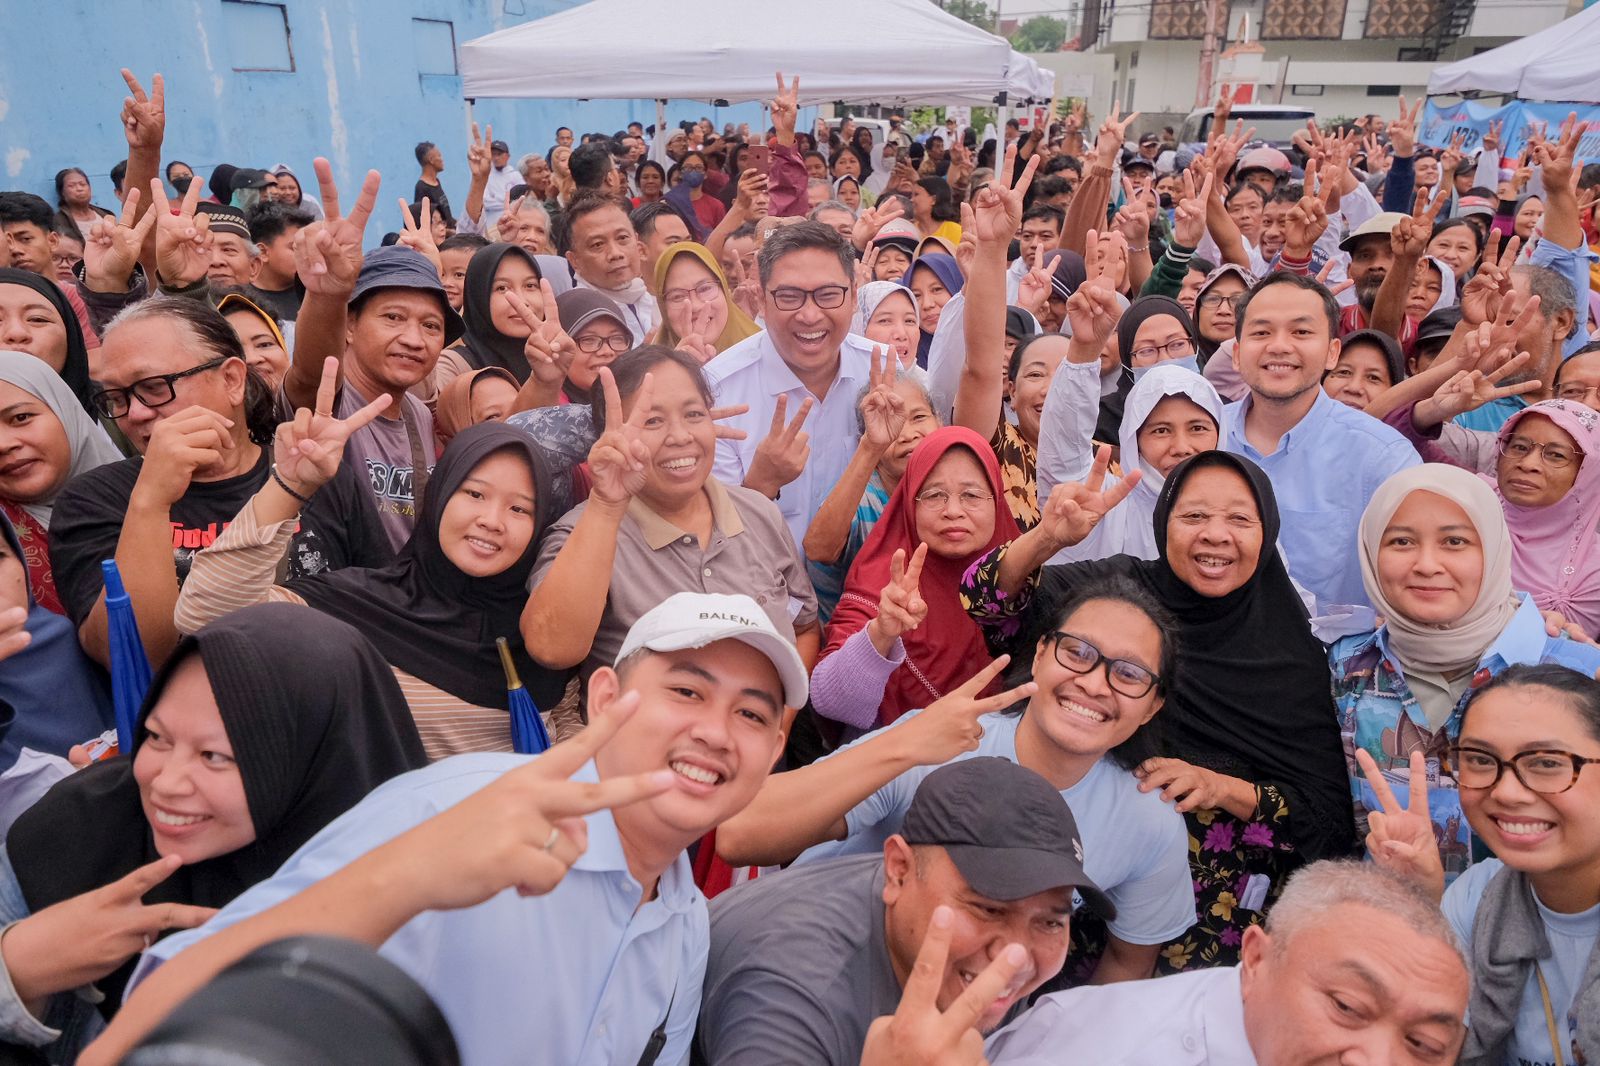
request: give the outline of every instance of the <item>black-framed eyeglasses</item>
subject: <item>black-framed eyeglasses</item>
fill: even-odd
[[[835,284],[823,286],[809,290],[786,286],[768,290],[776,308],[785,311],[795,311],[803,307],[807,299],[812,300],[820,309],[835,309],[843,305],[849,293],[849,286]]]
[[[1513,460],[1520,460],[1529,456],[1535,451],[1539,452],[1544,462],[1551,468],[1563,468],[1582,458],[1582,453],[1556,443],[1538,444],[1524,437],[1514,436],[1505,441],[1500,448],[1501,455]]]
[[[627,335],[615,334],[604,336],[597,334],[587,334],[574,339],[577,346],[580,351],[587,354],[593,354],[598,352],[604,347],[619,354],[627,351],[631,346],[631,340]]]
[[[130,397],[137,398],[146,408],[157,409],[173,401],[176,394],[175,383],[179,380],[219,367],[235,356],[221,356],[183,371],[141,379],[124,388],[101,389],[90,397],[95,409],[103,417],[117,419],[125,416],[131,408]]]
[[[1152,362],[1162,359],[1170,358],[1174,359],[1186,356],[1192,352],[1193,348],[1192,342],[1187,338],[1181,338],[1162,345],[1154,345],[1134,349],[1130,356],[1135,362]]]
[[[1199,306],[1209,309],[1218,309],[1226,303],[1237,310],[1247,294],[1243,293],[1230,295],[1215,293],[1207,293],[1199,299]]]
[[[1532,792],[1548,795],[1559,794],[1569,790],[1576,782],[1584,765],[1600,763],[1600,759],[1585,757],[1567,751],[1548,749],[1524,751],[1506,760],[1491,752],[1478,748],[1458,745],[1450,749],[1448,763],[1460,789],[1488,790],[1497,785],[1508,766],[1521,784]]]
[[[1108,683],[1114,691],[1131,698],[1143,697],[1159,683],[1159,675],[1131,660],[1106,658],[1093,644],[1082,638],[1062,631],[1054,631],[1049,635],[1054,644],[1055,658],[1060,665],[1076,674],[1088,674],[1098,666],[1104,667]]]

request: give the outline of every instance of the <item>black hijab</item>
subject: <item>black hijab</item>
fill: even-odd
[[[470,259],[463,285],[463,315],[465,331],[460,343],[461,354],[472,368],[502,367],[514,375],[519,385],[525,383],[530,374],[525,352],[526,339],[509,336],[497,330],[492,321],[490,309],[495,277],[506,255],[518,255],[526,261],[538,279],[544,276],[534,255],[517,245],[501,242],[481,247]]]
[[[429,479],[413,534],[391,565],[379,569],[349,568],[290,582],[288,587],[313,606],[358,628],[392,665],[464,701],[483,707],[508,708],[507,686],[494,640],[507,637],[520,677],[539,709],[551,710],[564,693],[565,675],[536,666],[520,638],[520,616],[527,597],[527,584],[544,534],[558,514],[549,468],[531,438],[519,429],[490,421],[466,428],[451,439]],[[535,493],[534,534],[521,557],[498,575],[478,579],[465,574],[445,556],[438,536],[445,507],[464,481],[483,460],[504,449],[525,457],[531,469]]]
[[[156,676],[141,708],[134,743],[135,753],[148,737],[145,721],[181,663],[199,655],[237,761],[256,841],[231,853],[182,867],[144,897],[144,902],[220,907],[272,874],[309,839],[386,780],[427,762],[409,710],[389,667],[369,642],[347,624],[300,606],[280,603],[245,607],[184,638]],[[61,781],[16,821],[7,838],[7,852],[31,912],[111,883],[159,857],[134,777],[132,756],[122,756],[88,767]],[[132,959],[99,986],[107,993],[106,1010],[113,1010],[134,964]]]
[[[67,339],[67,349],[65,362],[60,375],[84,408],[93,418],[99,419],[89,399],[93,391],[90,379],[86,342],[79,319],[60,287],[50,279],[26,270],[0,267],[0,284],[16,284],[30,289],[42,296],[53,306],[63,322]]]
[[[1037,620],[1021,645],[1029,653],[1063,596],[1086,579],[1113,571],[1142,583],[1177,619],[1179,626],[1177,678],[1162,715],[1166,754],[1230,776],[1277,785],[1292,812],[1287,829],[1301,858],[1308,861],[1352,854],[1354,818],[1326,651],[1311,631],[1306,610],[1275,547],[1281,524],[1268,476],[1249,460],[1222,451],[1208,451],[1187,459],[1168,474],[1152,515],[1160,554],[1154,561],[1121,555],[1102,560],[1044,567],[1039,588],[1043,599],[1030,614]],[[1246,479],[1258,503],[1263,527],[1262,558],[1248,582],[1224,597],[1205,597],[1183,582],[1167,564],[1166,529],[1176,498],[1190,475],[1207,468],[1228,468]]]
[[[1175,299],[1162,295],[1148,295],[1134,300],[1118,320],[1116,331],[1121,367],[1115,392],[1102,398],[1095,434],[1095,440],[1115,443],[1121,439],[1121,429],[1127,397],[1133,386],[1132,347],[1139,328],[1150,318],[1164,315],[1177,319],[1193,343],[1198,344],[1198,333],[1190,316]]]
[[[1390,386],[1397,385],[1407,378],[1405,358],[1400,344],[1397,339],[1384,331],[1369,329],[1359,329],[1343,337],[1342,342],[1342,350],[1348,350],[1352,345],[1367,343],[1375,345],[1382,353],[1391,377]],[[1328,376],[1324,373],[1323,380]]]

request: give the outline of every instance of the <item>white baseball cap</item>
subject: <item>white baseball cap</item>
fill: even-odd
[[[701,647],[726,639],[739,640],[763,654],[774,666],[784,687],[786,706],[801,708],[808,699],[808,673],[793,643],[780,635],[763,609],[749,596],[705,593],[682,592],[672,595],[639,618],[630,629],[617,656],[616,663],[641,650],[668,652]]]

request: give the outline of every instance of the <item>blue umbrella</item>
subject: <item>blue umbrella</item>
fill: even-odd
[[[152,681],[152,668],[141,639],[135,615],[115,561],[110,559],[102,561],[108,631],[108,646],[115,718],[119,753],[132,753],[134,728],[139,710]]]
[[[523,754],[538,754],[548,749],[551,743],[540,714],[531,696],[524,687],[517,673],[507,641],[501,636],[496,642],[508,684],[508,706],[511,719],[511,728],[514,750]]]

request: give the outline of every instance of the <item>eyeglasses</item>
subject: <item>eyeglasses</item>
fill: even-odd
[[[1164,358],[1178,358],[1190,354],[1192,350],[1192,343],[1186,338],[1181,338],[1162,345],[1150,346],[1133,349],[1129,357],[1136,362],[1152,362]]]
[[[691,288],[678,288],[663,291],[663,301],[668,307],[679,308],[687,306],[692,296],[702,303],[709,303],[718,297],[722,291],[719,283],[712,279],[707,279]]]
[[[1563,468],[1582,458],[1582,453],[1571,450],[1559,444],[1551,443],[1540,445],[1524,437],[1514,436],[1502,443],[1500,450],[1502,455],[1513,460],[1522,460],[1538,450],[1547,465],[1553,469]]]
[[[1506,761],[1492,753],[1478,748],[1456,746],[1450,750],[1448,764],[1460,788],[1482,790],[1495,788],[1508,766],[1522,786],[1533,792],[1550,795],[1563,793],[1573,787],[1584,765],[1600,763],[1600,759],[1584,757],[1562,750],[1534,750],[1521,752]]]
[[[1054,643],[1055,658],[1062,667],[1080,675],[1091,673],[1098,665],[1104,668],[1109,686],[1117,693],[1137,699],[1147,694],[1160,680],[1158,675],[1141,665],[1129,660],[1107,658],[1093,645],[1084,639],[1062,631],[1055,631],[1050,636]]]
[[[598,352],[603,348],[609,348],[612,352],[621,353],[627,351],[631,346],[631,339],[625,335],[614,334],[607,336],[596,334],[587,334],[574,339],[579,350],[587,354],[593,354]]]
[[[124,388],[111,388],[99,390],[90,397],[97,412],[104,417],[114,419],[123,418],[131,408],[130,397],[137,398],[146,408],[157,409],[173,401],[176,394],[174,385],[178,380],[217,368],[233,357],[224,355],[183,371],[141,379]]]
[[[808,298],[820,309],[835,309],[843,305],[849,293],[848,286],[835,284],[823,286],[809,290],[786,286],[769,290],[772,301],[779,310],[788,311],[796,311],[803,307]]]
[[[945,489],[929,489],[916,495],[914,499],[918,505],[931,511],[943,511],[953,496]],[[961,510],[970,513],[978,510],[995,498],[991,495],[982,494],[971,490],[964,490],[954,496]]]
[[[1216,293],[1208,293],[1200,298],[1199,306],[1209,309],[1218,309],[1226,303],[1236,310],[1244,300],[1246,293],[1241,293],[1230,296]]]
[[[1600,395],[1600,385],[1585,385],[1575,382],[1562,385],[1557,392],[1557,398],[1571,402],[1586,403],[1591,394]]]

